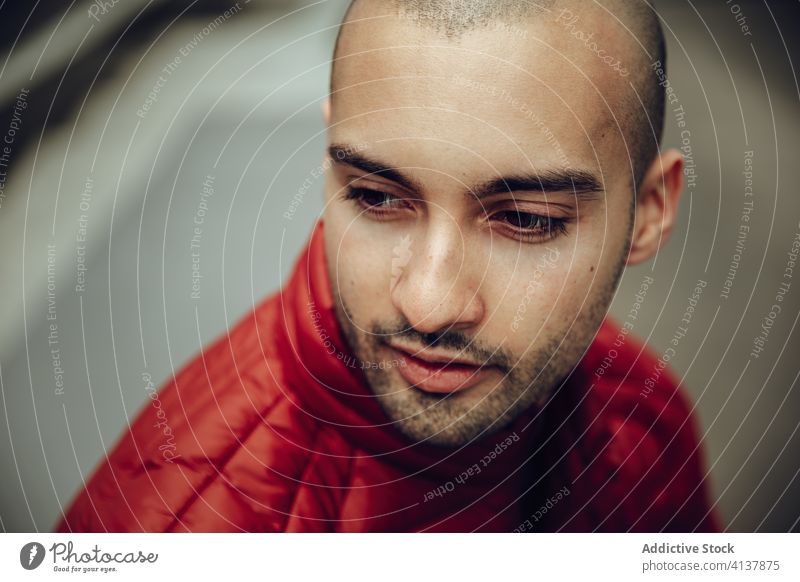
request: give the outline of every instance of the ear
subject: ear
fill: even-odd
[[[325,97],[321,104],[321,108],[324,120],[326,126],[330,126],[331,115],[330,104],[330,97]]]
[[[654,159],[641,182],[636,202],[635,218],[629,255],[627,261],[627,265],[634,265],[645,261],[652,257],[668,238],[674,226],[684,182],[683,173],[684,160],[682,155],[677,149],[668,149]]]

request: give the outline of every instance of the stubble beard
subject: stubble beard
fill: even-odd
[[[558,386],[568,377],[590,343],[605,316],[607,302],[605,297],[590,308],[588,314],[574,322],[570,330],[562,337],[538,338],[537,347],[531,349],[505,372],[504,376],[491,390],[478,400],[468,397],[467,392],[437,395],[412,387],[390,365],[382,370],[368,365],[363,368],[366,381],[382,409],[397,430],[411,441],[449,447],[459,447],[492,434],[506,427],[523,412],[534,406],[541,406]],[[385,362],[383,338],[387,327],[376,322],[363,327],[353,322],[352,313],[335,289],[334,294],[335,313],[343,336],[354,356],[363,362],[374,363]]]

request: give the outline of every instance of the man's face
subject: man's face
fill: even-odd
[[[327,259],[341,327],[383,409],[405,435],[414,440],[455,447],[500,429],[529,406],[540,403],[576,365],[607,311],[628,250],[633,197],[630,185],[630,164],[620,131],[607,104],[623,79],[554,22],[555,16],[515,30],[504,24],[472,31],[455,40],[392,15],[353,26],[341,39],[329,133],[330,167],[326,175],[325,239]],[[625,54],[612,38],[595,37],[612,51]]]

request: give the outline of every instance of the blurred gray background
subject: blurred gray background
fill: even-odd
[[[0,163],[0,349],[0,530],[48,532],[104,452],[111,447],[147,399],[143,373],[159,384],[283,281],[321,208],[321,182],[311,175],[322,161],[324,138],[320,101],[327,93],[331,49],[346,1],[295,2],[274,0],[178,2],[127,0],[107,9],[87,1],[0,4],[3,55],[0,61],[0,133],[11,141]],[[708,282],[690,327],[669,364],[696,404],[716,501],[730,531],[797,531],[800,512],[799,358],[800,270],[793,279],[783,278],[790,248],[800,228],[797,59],[800,45],[792,30],[800,16],[799,2],[657,1],[669,44],[669,79],[686,116],[683,137],[674,112],[667,109],[665,146],[690,146],[697,180],[684,194],[679,225],[671,241],[650,264],[627,270],[612,309],[623,320],[645,275],[654,279],[635,330],[660,356],[670,344],[697,280]],[[759,357],[749,355],[783,281],[791,282]],[[753,207],[747,237],[737,244],[745,199],[745,152],[752,153]],[[291,222],[281,218],[301,188],[305,190]],[[203,183],[213,184],[214,195],[203,196]],[[193,291],[192,273],[201,275]]]

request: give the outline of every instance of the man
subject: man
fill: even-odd
[[[682,187],[682,158],[675,149],[659,153],[664,103],[660,71],[665,46],[656,16],[640,1],[558,2],[431,0],[357,0],[351,4],[336,44],[330,101],[323,106],[329,134],[324,213],[287,284],[185,368],[157,396],[171,429],[167,446],[152,408],[147,406],[59,523],[59,531],[710,531],[721,527],[709,501],[694,420],[673,376],[632,335],[630,322],[621,328],[604,318],[625,265],[643,262],[654,255],[672,230]]]

